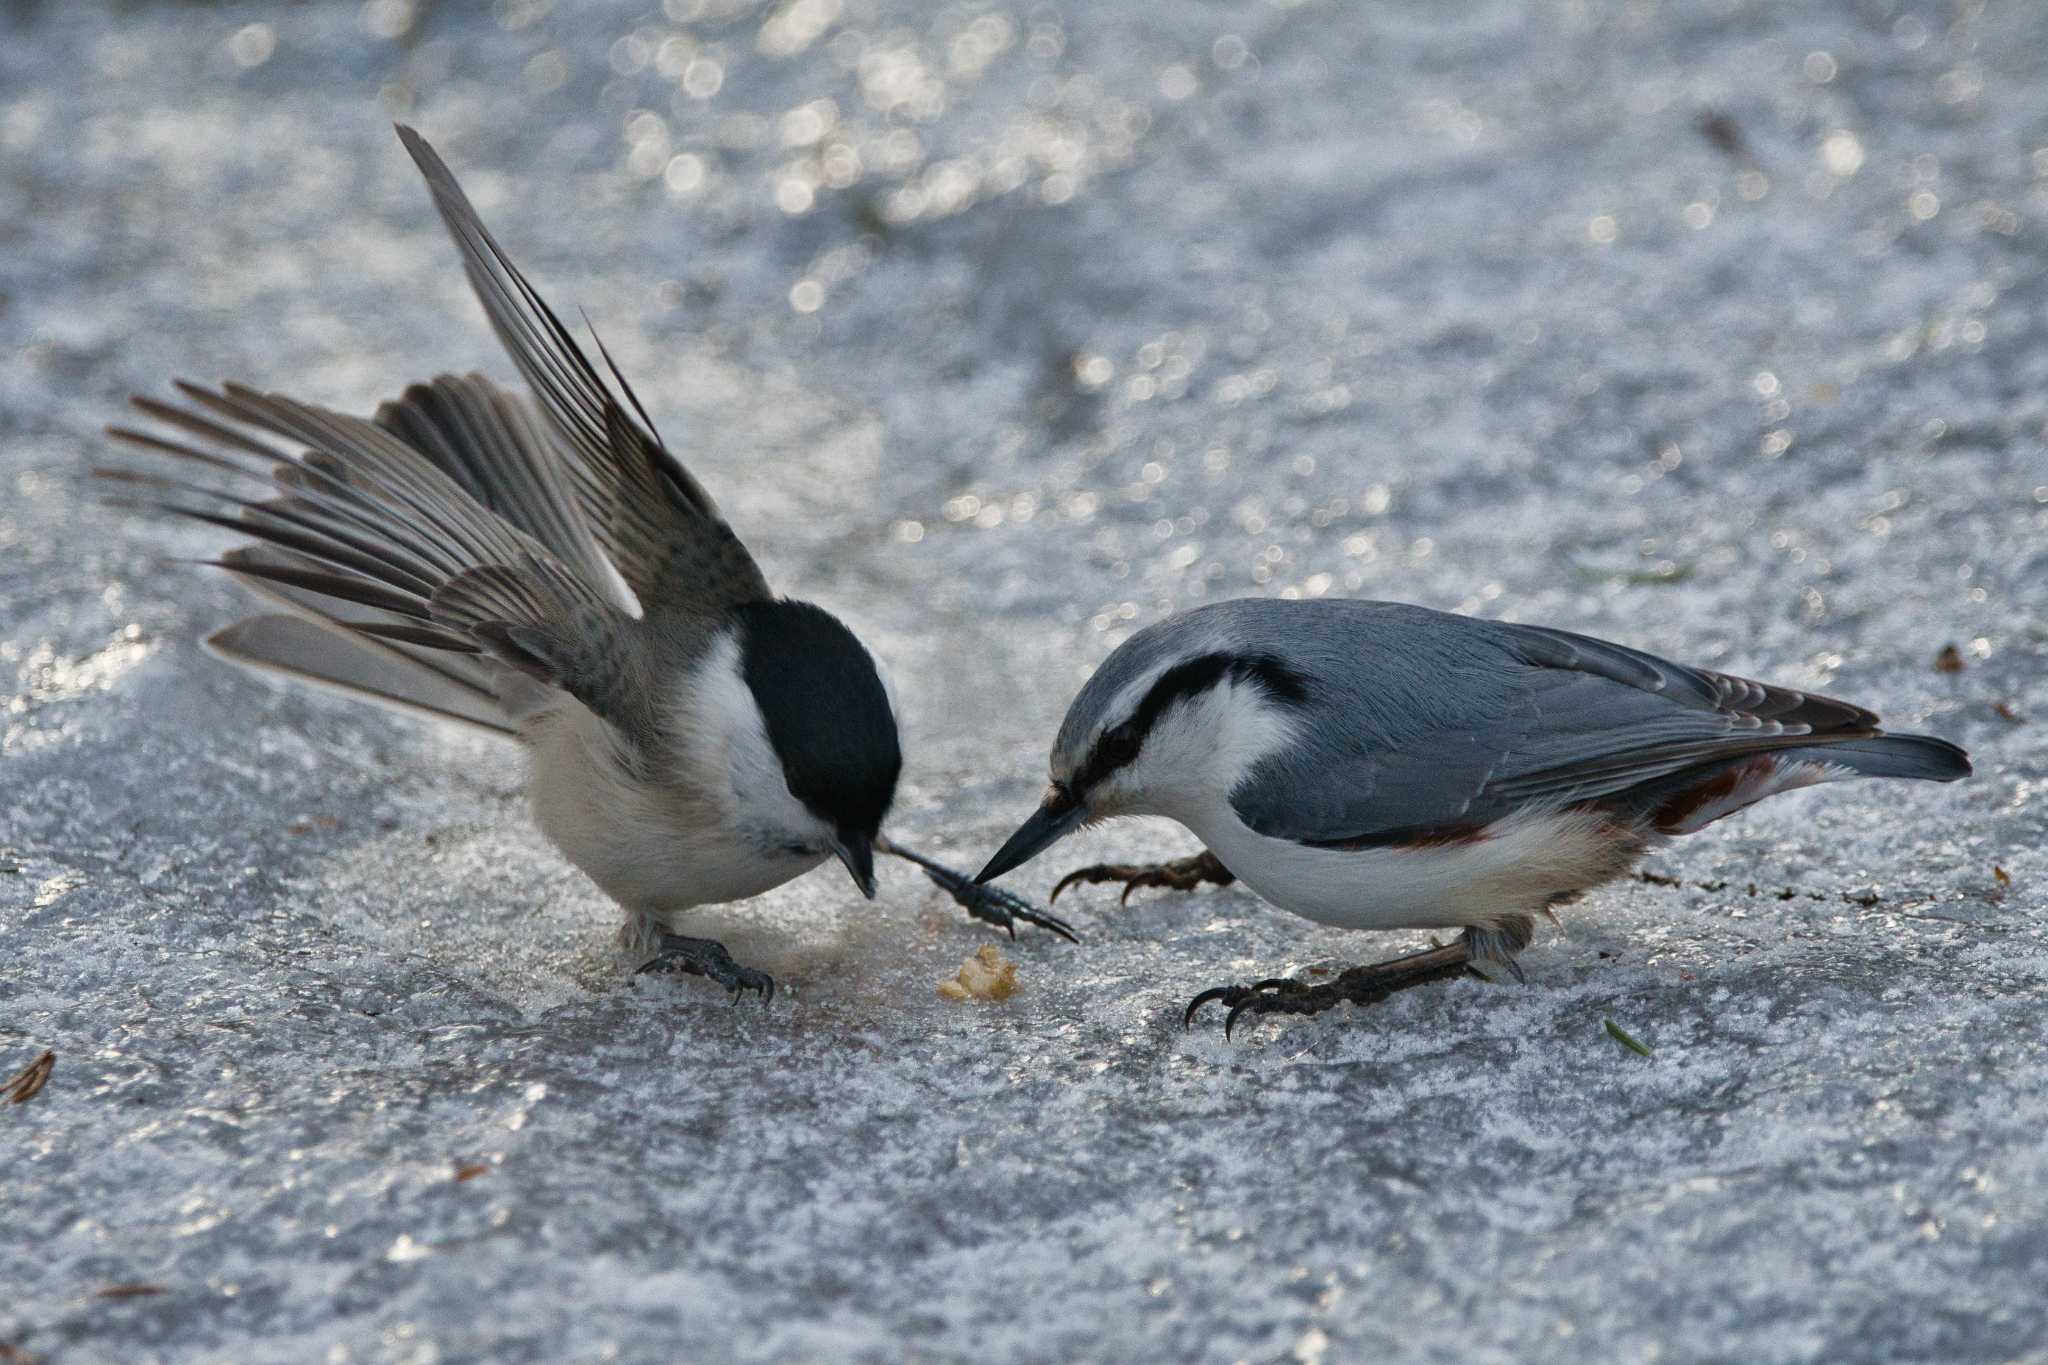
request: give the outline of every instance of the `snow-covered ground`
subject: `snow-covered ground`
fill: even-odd
[[[2016,3],[1402,5],[679,0],[634,3],[16,4],[0,13],[0,1078],[54,1050],[44,1091],[0,1115],[0,1360],[109,1361],[2042,1359],[2048,1340],[2048,9]],[[1063,898],[1086,943],[1019,938],[1019,995],[1001,1005],[947,1002],[934,987],[990,936],[900,864],[871,906],[831,869],[706,921],[785,988],[771,1008],[625,975],[610,906],[527,826],[515,756],[478,739],[244,678],[195,644],[244,605],[220,577],[180,564],[221,540],[109,512],[77,480],[128,392],[229,376],[358,409],[442,368],[506,373],[389,121],[434,137],[516,257],[562,308],[583,307],[779,584],[848,616],[893,667],[911,731],[898,834],[976,866],[1036,799],[1051,731],[1080,678],[1130,630],[1197,601],[1253,593],[1354,593],[1565,626],[1852,699],[1969,747],[1979,775],[1958,786],[1858,784],[1783,797],[1654,856],[1656,877],[1594,894],[1526,956],[1527,987],[1454,984],[1306,1021],[1181,1032],[1179,1006],[1205,986],[1415,946],[1310,927],[1237,890]],[[1079,837],[1014,879],[1037,897],[1075,862],[1189,852],[1184,832],[1137,823]]]

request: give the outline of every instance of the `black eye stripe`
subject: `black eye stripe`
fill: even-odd
[[[1152,686],[1131,719],[1103,733],[1072,780],[1075,791],[1082,793],[1137,757],[1154,726],[1174,705],[1205,692],[1226,679],[1257,682],[1273,700],[1295,707],[1306,702],[1309,693],[1304,677],[1273,656],[1212,653],[1192,658],[1166,671]]]

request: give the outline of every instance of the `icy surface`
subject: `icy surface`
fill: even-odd
[[[2007,1359],[2048,1350],[2048,271],[2048,9],[2020,4],[1107,4],[918,7],[895,0],[115,6],[14,3],[0,22],[0,1078],[53,1048],[48,1088],[0,1114],[0,1347],[53,1361]],[[1181,1032],[1180,1004],[1215,983],[1385,955],[1421,940],[1317,930],[1234,890],[1063,899],[1088,941],[1018,940],[1019,994],[995,1005],[936,994],[987,935],[901,864],[870,906],[829,870],[706,922],[786,988],[771,1010],[624,974],[610,906],[526,825],[516,757],[484,741],[238,676],[194,643],[243,606],[227,582],[174,563],[220,542],[105,511],[74,480],[128,392],[229,375],[359,409],[440,368],[505,371],[388,121],[418,121],[549,296],[587,311],[781,586],[847,614],[892,665],[911,725],[898,835],[975,865],[1030,806],[1054,726],[1079,678],[1129,630],[1196,601],[1252,593],[1353,593],[1562,625],[1853,699],[1968,746],[1979,776],[1958,786],[1850,784],[1781,798],[1655,855],[1658,877],[1598,892],[1528,953],[1526,988],[1458,984],[1305,1022]],[[1078,861],[1189,852],[1184,832],[1134,823],[1081,837],[1015,878],[1034,896]]]

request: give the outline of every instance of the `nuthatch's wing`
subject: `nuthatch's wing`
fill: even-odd
[[[597,539],[650,618],[717,618],[736,605],[773,599],[764,577],[700,483],[667,450],[607,354],[604,359],[632,411],[618,400],[562,323],[507,257],[481,221],[449,169],[424,139],[403,124],[397,132],[428,182],[438,211],[461,251],[469,278],[496,332],[569,451],[576,490]]]
[[[1688,782],[1751,756],[1797,750],[1802,757],[1886,775],[1959,777],[1969,769],[1954,746],[1925,737],[1884,735],[1871,712],[1836,700],[1689,667],[1585,636],[1360,602],[1344,663],[1303,670],[1313,679],[1307,699],[1291,710],[1295,743],[1263,760],[1229,797],[1243,823],[1263,835],[1330,847],[1424,842],[1475,831],[1520,809],[1612,803],[1618,813],[1642,815]]]

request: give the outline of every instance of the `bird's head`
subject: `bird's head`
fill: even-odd
[[[893,798],[902,763],[892,702],[872,656],[844,623],[812,604],[785,600],[752,604],[739,609],[736,635],[738,672],[760,716],[777,773],[734,776],[741,817],[757,840],[793,851],[836,855],[865,897],[875,896],[874,845]]]
[[[1109,656],[1070,705],[1052,749],[1049,787],[1039,807],[982,870],[978,880],[985,882],[1012,870],[1085,823],[1131,814],[1175,815],[1196,803],[1223,795],[1284,737],[1291,722],[1286,711],[1306,699],[1306,682],[1299,672],[1271,653],[1239,651],[1188,627],[1188,618],[1178,618],[1137,633]]]

